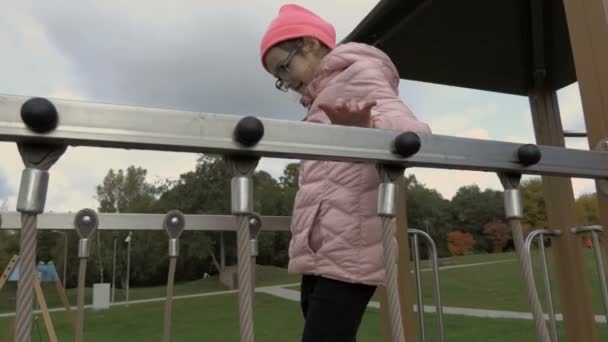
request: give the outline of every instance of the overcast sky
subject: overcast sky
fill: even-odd
[[[178,1],[132,0],[27,1],[1,0],[3,6],[0,15],[0,93],[39,96],[218,113],[243,114],[299,121],[306,113],[296,99],[276,91],[272,79],[262,69],[259,59],[259,42],[265,28],[285,1],[217,0]],[[401,96],[421,120],[430,124],[434,133],[458,136],[529,143],[534,139],[527,98],[403,80],[400,87]],[[47,206],[48,211],[76,211],[84,207],[96,207],[93,190],[110,168],[117,169],[135,165],[148,169],[151,181],[160,178],[173,178],[193,169],[197,156],[193,154],[114,150],[78,147],[70,149],[53,168]],[[369,0],[300,0],[295,2],[311,9],[335,25],[339,39],[345,37],[378,2]],[[427,186],[438,189],[446,198],[451,198],[459,186],[472,184],[498,189],[500,185],[495,174],[417,169],[412,171]],[[0,143],[0,201],[8,198],[10,210],[14,210],[20,175],[23,165],[14,144]],[[564,128],[582,130],[584,125],[577,85],[573,85],[559,92]],[[278,178],[287,160],[263,159],[260,166]],[[593,182],[575,180],[576,194],[594,191]],[[587,149],[585,139],[567,141],[570,147]]]

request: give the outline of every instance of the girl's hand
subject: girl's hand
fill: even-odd
[[[318,107],[325,112],[333,124],[347,126],[368,127],[372,127],[371,110],[377,103],[376,101],[369,101],[354,99],[347,101],[339,97],[333,105],[327,104],[319,104]]]

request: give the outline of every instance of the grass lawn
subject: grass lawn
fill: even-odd
[[[257,286],[296,283],[300,281],[300,277],[287,274],[286,270],[281,268],[257,265]],[[227,289],[220,284],[217,277],[212,277],[205,280],[198,280],[190,282],[178,283],[175,287],[175,295],[182,295],[220,291],[224,291]],[[0,291],[0,313],[7,312],[13,312],[15,309],[16,287],[16,283],[7,283],[4,288]],[[156,287],[143,287],[131,288],[129,292],[129,299],[133,300],[163,297],[167,294],[164,286]],[[44,283],[43,287],[48,306],[51,307],[61,307],[62,305],[55,288],[55,285],[51,283]],[[75,306],[77,293],[75,289],[67,289],[66,292],[71,304]],[[125,297],[123,289],[117,289],[116,294],[116,301],[123,301]],[[87,304],[92,300],[92,288],[86,288],[86,292]]]
[[[450,306],[519,311],[529,311],[526,295],[518,260],[513,252],[502,256],[515,260],[510,262],[463,268],[441,270],[441,293],[443,305]],[[604,314],[597,270],[592,250],[585,250],[584,253],[589,280],[592,291],[592,299],[595,314]],[[540,298],[545,308],[545,291],[541,274],[541,265],[538,253],[534,252],[533,263],[537,287]],[[550,248],[548,251],[549,269],[554,302],[557,312],[560,308],[556,273]],[[426,302],[429,306],[433,299],[433,280],[431,272],[423,272],[422,279],[423,291]]]
[[[184,300],[177,300],[174,304],[172,340],[178,341],[234,342],[239,340],[238,313],[237,295],[229,294]],[[162,303],[151,303],[120,307],[114,307],[108,311],[98,312],[86,311],[85,338],[87,342],[117,341],[144,342],[161,339],[162,333]],[[446,316],[446,339],[451,342],[490,341],[511,342],[534,341],[534,327],[532,321],[470,318],[458,316]],[[298,341],[303,324],[298,304],[259,293],[256,297],[255,315],[256,341]],[[370,309],[366,314],[360,330],[358,341],[369,342],[380,342],[380,319],[378,310]],[[73,338],[71,327],[63,313],[57,312],[52,315],[60,341],[67,341]],[[428,341],[435,341],[433,316],[427,315]],[[603,325],[598,328],[602,340],[606,340],[608,330]],[[6,331],[9,319],[0,319],[0,331]],[[32,341],[38,340],[38,329],[34,328]],[[41,336],[45,340],[44,328],[39,320]]]
[[[526,294],[518,261],[514,253],[502,253],[504,254],[474,255],[450,258],[449,266],[472,264],[485,262],[506,261],[504,262],[468,267],[445,269],[440,271],[441,283],[441,295],[443,305],[448,306],[497,310],[524,311],[529,311]],[[584,254],[592,292],[593,307],[596,314],[604,314],[596,266],[593,251],[585,249]],[[433,278],[432,272],[422,272],[422,283],[425,305],[433,305],[434,301]],[[545,309],[545,291],[541,276],[541,270],[540,259],[537,252],[533,252],[533,263],[537,287],[542,302]],[[556,275],[550,248],[547,251],[554,303],[558,312],[560,307]],[[429,265],[424,261],[421,266],[425,269]],[[299,290],[299,286],[293,286],[289,289]],[[372,300],[379,300],[378,294]]]
[[[444,305],[451,306],[499,310],[529,311],[518,265],[513,252],[495,255],[474,255],[450,259],[444,266],[448,266],[507,260],[512,261],[461,268],[445,269],[441,271],[442,283],[442,297]],[[238,305],[235,293],[175,301],[173,320],[173,341],[201,340],[208,341],[238,341]],[[162,302],[130,305],[129,307],[117,306],[102,312],[87,311],[85,327],[85,340],[90,341],[106,341],[110,339],[131,342],[157,340],[162,336]],[[451,342],[466,341],[534,341],[533,321],[492,319],[445,315],[446,339]],[[303,325],[298,303],[288,301],[263,294],[257,294],[255,311],[256,341],[297,341]],[[258,286],[297,283],[300,277],[288,275],[285,269],[258,266]],[[380,341],[380,320],[378,310],[369,309],[362,324],[358,341]],[[177,284],[175,294],[180,295],[224,290],[215,278]],[[593,293],[595,313],[602,314],[601,299],[592,250],[584,250]],[[63,311],[52,314],[60,340],[65,341],[73,339],[71,329]],[[161,287],[131,288],[130,299],[135,300],[165,296],[165,288]],[[10,284],[0,292],[0,312],[14,311],[15,284]],[[433,305],[432,272],[423,272],[423,286],[426,305]],[[51,306],[60,306],[53,284],[46,284],[45,293]],[[426,315],[428,341],[436,341],[434,315]],[[544,290],[541,282],[538,258],[534,258],[540,298],[544,300]],[[608,329],[605,324],[597,324],[601,340],[608,340]],[[556,305],[559,311],[559,298],[556,285],[554,268],[550,265],[550,270],[553,280]],[[40,317],[34,329],[33,341],[38,340],[38,325],[44,337],[44,329]],[[7,329],[10,319],[0,319],[0,339]],[[68,294],[75,304],[75,291],[69,289]],[[117,301],[124,298],[122,292],[117,291]],[[92,298],[88,292],[87,303]],[[559,328],[563,335],[563,324]],[[549,250],[548,259],[552,260]]]

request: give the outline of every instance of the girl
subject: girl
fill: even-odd
[[[377,215],[377,199],[380,180],[375,165],[371,163],[351,163],[324,161],[304,161],[301,165],[298,192],[295,199],[291,229],[292,235],[289,248],[289,273],[303,274],[301,286],[301,306],[305,320],[302,342],[353,342],[366,307],[377,286],[384,284],[384,278],[381,221]],[[305,121],[319,123],[430,133],[429,127],[417,119],[398,97],[399,74],[387,55],[372,46],[356,43],[347,43],[337,47],[334,27],[305,8],[290,4],[282,7],[262,38],[260,51],[263,66],[275,79],[275,88],[285,92],[291,90],[301,94],[301,103],[309,110]]]

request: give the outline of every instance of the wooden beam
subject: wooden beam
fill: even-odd
[[[40,280],[37,276],[34,282],[34,286],[35,292],[40,309],[50,342],[57,342],[58,340],[54,328],[53,324],[43,292],[40,284]]]
[[[567,178],[544,176],[542,180],[549,228],[562,230],[562,236],[552,239],[552,247],[559,283],[559,296],[565,324],[567,342],[592,342],[597,341],[596,326],[592,309],[590,288],[580,241],[577,237],[569,233],[569,229],[577,225],[574,196],[571,179]],[[530,93],[530,101],[537,142],[544,145],[561,146],[565,145],[556,92],[545,89],[541,85]]]
[[[72,326],[74,333],[76,333],[76,323],[73,311],[72,312],[71,306],[69,302],[69,300],[61,283],[59,277],[55,277],[55,285],[61,301],[65,309],[66,315]]]
[[[608,0],[565,0],[564,2],[575,66],[583,108],[589,145],[592,150],[604,139],[608,137]],[[608,195],[597,191],[600,219],[600,223],[607,231],[602,236],[604,251],[608,251]]]
[[[11,274],[17,263],[18,259],[18,255],[13,255],[13,256],[7,264],[3,272],[0,276],[0,290],[1,290],[8,280]]]

